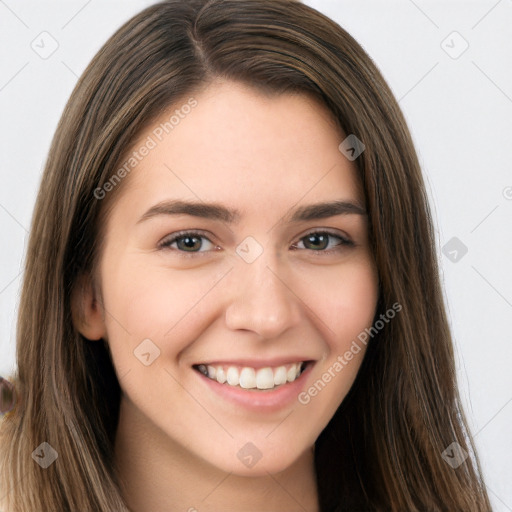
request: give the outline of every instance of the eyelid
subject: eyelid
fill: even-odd
[[[311,234],[326,234],[334,236],[339,238],[347,242],[354,243],[352,239],[346,233],[331,229],[332,228],[323,228],[313,228],[305,232],[298,237],[297,240],[298,241],[306,237]]]
[[[188,230],[182,230],[168,235],[161,240],[158,244],[158,249],[168,249],[177,252],[186,257],[195,257],[207,254],[213,251],[184,251],[172,248],[169,246],[181,238],[188,236],[194,236],[208,240],[211,244],[216,245],[209,237],[207,232],[200,230],[190,229]],[[356,245],[349,236],[329,228],[313,228],[300,235],[290,246],[296,250],[296,245],[309,235],[314,234],[325,234],[337,238],[342,241],[334,249],[322,250],[301,249],[310,253],[321,254],[330,254],[338,251],[340,246],[348,247],[352,247]]]

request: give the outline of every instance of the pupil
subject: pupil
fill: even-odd
[[[201,245],[201,240],[197,237],[185,237],[181,239],[181,243],[182,247],[186,250],[190,250],[199,249]]]

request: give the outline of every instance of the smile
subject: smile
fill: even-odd
[[[200,364],[193,367],[198,371],[208,378],[221,384],[244,389],[270,390],[295,381],[305,369],[307,362],[298,362],[272,367],[265,367],[256,369],[248,366],[241,367],[237,366],[217,364],[213,365]]]

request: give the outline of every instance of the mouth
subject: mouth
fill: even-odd
[[[258,368],[247,366],[242,366],[227,364],[200,364],[192,366],[195,370],[206,377],[220,384],[235,388],[247,390],[270,391],[281,387],[298,379],[300,376],[313,361],[303,361],[301,362],[293,362],[276,366],[269,366]]]

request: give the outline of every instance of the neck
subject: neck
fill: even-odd
[[[251,512],[264,510],[268,512],[319,512],[313,454],[312,449],[304,453],[289,467],[278,473],[255,477],[241,476],[225,472],[205,461],[171,439],[157,427],[148,423],[137,409],[123,397],[121,401],[120,414],[115,445],[115,462],[124,497],[132,512],[215,512],[221,511]]]

